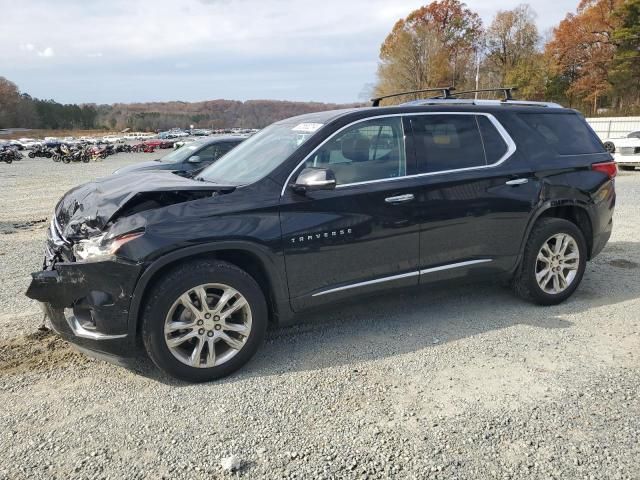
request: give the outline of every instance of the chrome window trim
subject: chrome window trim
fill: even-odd
[[[421,173],[399,177],[395,177],[344,184],[337,185],[336,189],[340,188],[415,178],[453,173],[479,170],[496,167],[507,161],[515,152],[517,148],[515,143],[499,121],[491,113],[479,112],[411,112],[407,113],[381,115],[363,118],[352,122],[342,127],[334,132],[313,149],[292,171],[287,178],[281,190],[281,197],[284,196],[286,190],[289,186],[291,179],[301,166],[329,141],[342,131],[352,126],[362,122],[376,119],[396,117],[404,117],[430,115],[465,115],[484,116],[488,118],[505,142],[507,146],[507,150],[499,160],[491,164],[474,167],[470,167],[432,172]],[[406,142],[405,144],[405,158],[406,156]]]
[[[402,274],[389,276],[367,281],[350,284],[325,290],[312,294],[312,297],[316,297],[337,292],[361,287],[395,280],[437,272],[481,263],[491,262],[493,260],[487,258],[483,259],[479,259],[453,263],[430,268],[417,270]]]

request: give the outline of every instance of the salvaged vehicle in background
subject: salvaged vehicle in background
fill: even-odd
[[[60,199],[51,218],[43,270],[34,274],[27,295],[41,302],[56,332],[83,349],[121,360],[140,352],[139,344],[158,367],[169,374],[188,381],[206,381],[229,374],[248,362],[261,344],[269,322],[281,325],[293,322],[299,313],[360,294],[373,294],[385,289],[457,280],[509,281],[518,296],[542,305],[555,305],[569,298],[581,282],[587,261],[596,256],[608,241],[613,227],[615,162],[579,113],[550,104],[511,100],[467,100],[445,88],[441,96],[390,107],[361,108],[315,113],[280,121],[254,135],[192,179],[160,171],[110,176],[76,187]]]
[[[245,138],[239,137],[222,136],[208,139],[191,142],[154,161],[145,162],[129,165],[116,170],[113,174],[120,174],[156,170],[163,170],[181,173],[187,173],[202,169],[208,166],[230,151],[242,142]]]
[[[16,147],[9,143],[0,145],[0,162],[4,162],[10,165],[14,161],[20,161],[23,157],[22,153]]]

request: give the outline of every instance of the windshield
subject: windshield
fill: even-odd
[[[158,160],[162,162],[173,163],[180,163],[184,161],[194,154],[202,145],[197,143],[195,144],[188,144],[181,147],[175,150]]]
[[[215,163],[203,170],[197,178],[206,181],[223,184],[234,185],[244,185],[252,183],[263,178],[289,157],[292,153],[310,138],[322,125],[315,123],[289,124],[274,124],[262,130],[243,142]]]

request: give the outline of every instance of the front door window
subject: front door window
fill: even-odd
[[[347,128],[330,139],[307,160],[305,167],[330,168],[335,174],[338,185],[345,185],[405,176],[406,172],[406,163],[402,122],[399,117],[388,117],[390,118],[376,119],[362,122]]]

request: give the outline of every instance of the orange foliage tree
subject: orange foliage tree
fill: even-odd
[[[593,114],[597,112],[599,99],[610,94],[611,90],[609,74],[616,49],[613,34],[620,20],[615,12],[625,0],[581,0],[576,14],[569,13],[554,30],[552,38],[545,47],[545,53],[549,57],[552,72],[566,84],[566,96],[571,105],[577,100],[586,104]]]
[[[424,88],[435,86],[457,85],[469,80],[469,71],[473,71],[474,55],[479,45],[482,33],[482,23],[480,17],[459,0],[437,0],[412,12],[404,19],[398,21],[381,46],[378,73],[378,83],[375,89],[377,94]]]

